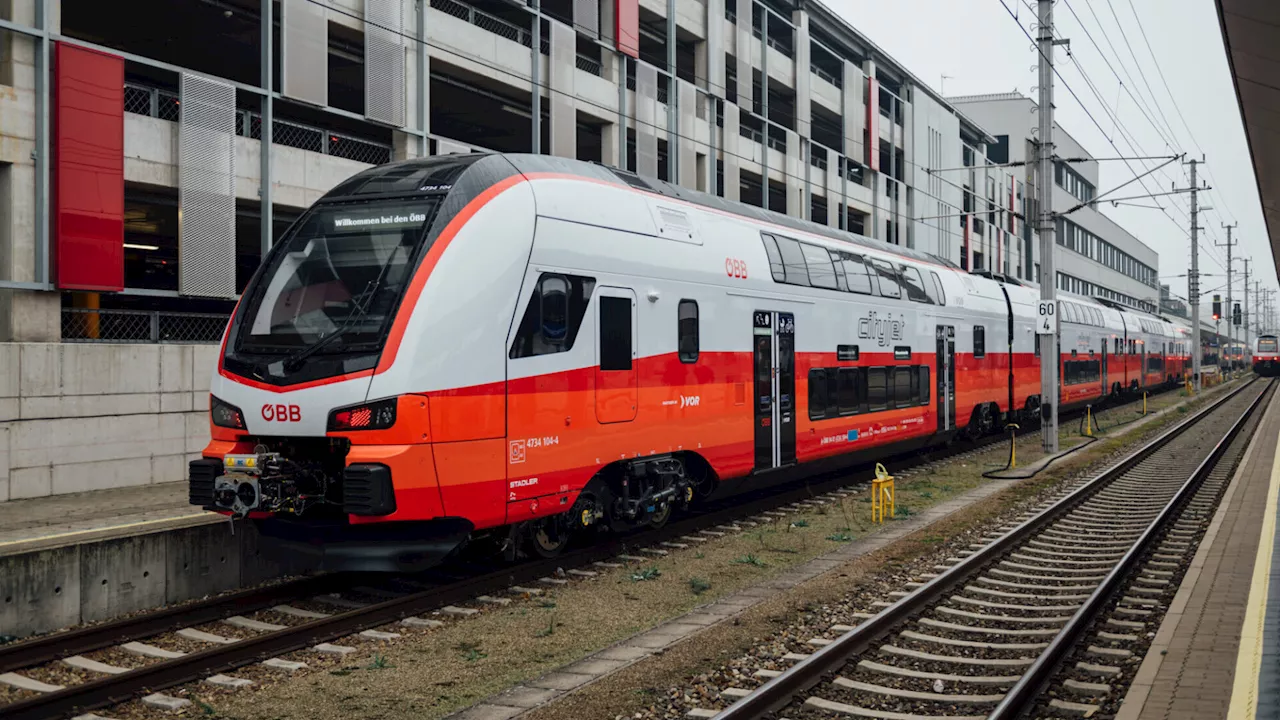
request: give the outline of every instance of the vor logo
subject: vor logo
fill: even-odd
[[[699,406],[700,400],[700,396],[695,395],[691,396],[686,396],[682,395],[680,398],[680,407],[682,408]]]

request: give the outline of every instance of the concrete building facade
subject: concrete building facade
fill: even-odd
[[[1056,126],[1054,138],[1056,155],[1052,210],[1059,214],[1055,235],[1057,288],[1075,293],[1102,298],[1149,312],[1159,312],[1161,301],[1157,252],[1103,214],[1096,206],[1086,205],[1099,194],[1099,162],[1060,126]],[[994,164],[1013,164],[1027,182],[1034,182],[1038,144],[1035,136],[1038,125],[1035,102],[1017,93],[997,94],[950,98],[950,102],[974,119],[995,136],[996,140],[987,150],[987,159]]]
[[[828,7],[808,0],[131,0],[128,14],[101,0],[0,0],[0,342],[14,343],[0,358],[0,403],[0,501],[83,489],[92,463],[119,461],[120,471],[97,476],[100,485],[181,480],[181,462],[202,444],[212,350],[238,297],[266,250],[311,203],[344,178],[371,165],[413,157],[478,150],[545,153],[599,162],[935,254],[960,266],[1026,280],[1034,276],[1028,218],[1034,189],[1018,171],[986,166],[994,135],[926,86]],[[122,442],[108,429],[154,427],[184,436],[163,448]],[[31,432],[74,436],[82,452],[27,452]],[[95,366],[93,382],[72,377]]]

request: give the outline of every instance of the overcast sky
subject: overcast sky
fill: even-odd
[[[1258,194],[1213,0],[1058,0],[1054,11],[1055,35],[1069,39],[1071,51],[1102,97],[1100,101],[1062,48],[1054,58],[1063,78],[1055,80],[1056,121],[1096,157],[1186,153],[1209,161],[1201,174],[1214,188],[1199,201],[1214,208],[1201,216],[1201,251],[1202,295],[1225,291],[1226,247],[1211,247],[1227,238],[1221,224],[1238,222],[1236,257],[1252,257],[1251,269],[1266,288],[1278,286]],[[1034,0],[1002,0],[1019,15],[1016,23],[1000,0],[824,0],[832,8],[924,82],[938,91],[945,73],[945,95],[957,95],[1017,91],[1034,98],[1036,52],[1017,24],[1032,33]],[[1158,210],[1106,205],[1102,211],[1159,252],[1161,282],[1185,298],[1190,254],[1188,197],[1171,196],[1140,202],[1165,206],[1168,216]],[[1134,176],[1121,162],[1102,162],[1099,195]],[[1171,165],[1146,183],[1152,192],[1167,191],[1173,182],[1187,186],[1186,169]],[[1118,192],[1115,197],[1143,194],[1136,183]],[[1104,105],[1117,114],[1122,129],[1117,130]],[[1125,140],[1126,135],[1138,144],[1136,152]],[[1061,79],[1081,98],[1073,98]],[[1156,62],[1171,92],[1166,92]],[[1150,168],[1157,162],[1135,163]],[[1236,259],[1237,273],[1245,266]]]

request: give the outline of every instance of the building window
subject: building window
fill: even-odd
[[[986,145],[987,160],[993,164],[1005,164],[1009,162],[1009,135],[996,135],[996,143]]]
[[[509,354],[512,359],[565,352],[571,349],[582,322],[594,287],[595,279],[581,276],[543,273],[533,291]],[[628,300],[628,324],[630,321],[630,308]]]
[[[696,301],[685,299],[678,304],[678,353],[681,363],[696,363],[700,354],[699,320],[698,306]]]

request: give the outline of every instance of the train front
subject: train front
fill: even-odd
[[[401,369],[415,360],[405,328],[422,302],[433,246],[443,245],[441,230],[466,202],[455,195],[477,192],[455,184],[475,157],[394,164],[372,169],[341,184],[308,211],[273,248],[244,293],[228,327],[212,382],[210,404],[211,440],[199,459],[190,462],[190,503],[256,524],[267,549],[311,556],[309,566],[333,570],[403,570],[430,565],[460,546],[473,528],[466,519],[444,517],[434,477],[429,431],[429,399]],[[405,378],[389,391],[388,377]]]
[[[1257,338],[1255,351],[1253,355],[1253,368],[1255,372],[1264,377],[1274,377],[1280,374],[1280,339],[1275,335],[1261,335]]]

